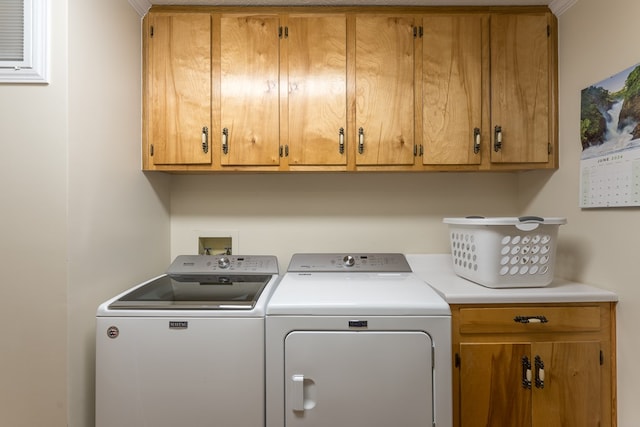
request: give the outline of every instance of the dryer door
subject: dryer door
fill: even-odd
[[[386,427],[390,426],[419,427],[433,426],[433,390],[432,340],[428,334],[418,331],[401,332],[389,331],[294,331],[287,336],[285,342],[285,407],[287,427]]]

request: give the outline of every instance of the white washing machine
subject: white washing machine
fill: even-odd
[[[449,306],[433,289],[413,274],[403,254],[296,254],[267,305],[266,328],[266,427],[433,427],[450,427],[452,423],[451,368],[451,319]]]
[[[264,427],[265,408],[264,329],[266,303],[278,279],[278,264],[275,256],[179,256],[170,267],[168,273],[143,283],[100,305],[97,312],[96,356],[96,427]]]

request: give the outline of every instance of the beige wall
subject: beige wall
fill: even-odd
[[[90,427],[94,425],[95,317],[98,304],[132,285],[157,274],[169,264],[169,177],[161,174],[146,177],[141,171],[141,19],[126,0],[69,0],[69,68],[68,221],[69,225],[68,276],[68,349],[69,427]]]
[[[51,83],[47,85],[0,85],[0,145],[3,161],[0,170],[0,260],[2,295],[0,318],[2,341],[0,345],[0,425],[14,427],[93,427],[95,311],[100,302],[165,267],[169,261],[168,177],[159,175],[147,178],[140,170],[141,89],[140,18],[126,0],[56,0],[51,2]]]
[[[51,85],[14,85],[0,84],[0,147],[2,160],[0,171],[0,260],[2,299],[0,311],[0,425],[14,427],[65,426],[67,418],[67,292],[66,249],[67,243],[66,192],[67,91],[66,4],[64,0],[53,10],[51,23],[56,36],[52,41],[51,50],[55,59],[51,72]]]
[[[276,174],[193,176],[176,176],[172,178],[171,221],[172,257],[183,253],[196,253],[198,231],[221,230],[237,236],[234,253],[260,253],[276,255],[284,272],[292,254],[298,252],[366,251],[418,253],[449,252],[448,233],[441,219],[446,216],[483,215],[513,215],[517,213],[516,183],[518,175],[508,174],[447,173],[441,174]]]
[[[560,124],[560,169],[541,187],[540,180],[541,174],[523,174],[520,181],[520,201],[523,211],[556,211],[568,217],[568,224],[561,229],[559,262],[559,270],[566,276],[613,290],[619,294],[618,315],[618,360],[619,426],[626,427],[638,425],[640,409],[637,403],[637,389],[640,382],[640,368],[636,357],[640,350],[637,327],[640,323],[640,287],[638,283],[638,254],[637,243],[640,239],[640,208],[582,209],[578,208],[581,146],[579,138],[580,90],[639,62],[637,18],[640,14],[640,3],[635,0],[580,0],[559,18],[560,35],[559,52]]]

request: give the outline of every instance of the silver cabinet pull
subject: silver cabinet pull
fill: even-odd
[[[203,151],[205,154],[208,153],[209,148],[208,137],[208,126],[207,128],[206,126],[202,128],[202,147]]]
[[[342,154],[344,153],[345,146],[345,142],[344,138],[345,138],[344,132],[344,128],[341,127],[339,130],[339,153]]]
[[[501,150],[502,146],[502,130],[501,126],[496,125],[494,129],[494,151],[497,152]]]
[[[224,154],[228,154],[228,128],[223,128],[222,133],[222,150]]]
[[[364,151],[364,130],[361,126],[358,131],[358,135],[359,140],[358,145],[358,151],[361,155]]]
[[[473,150],[474,154],[478,154],[480,150],[481,137],[481,133],[479,128],[475,127],[477,128],[474,128],[474,133]]]

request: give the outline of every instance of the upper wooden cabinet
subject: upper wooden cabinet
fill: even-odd
[[[554,19],[549,12],[505,13],[484,14],[446,14],[423,17],[422,76],[423,164],[456,166],[477,165],[482,169],[557,168],[557,147],[554,81],[555,33]]]
[[[166,165],[211,164],[211,151],[208,145],[208,136],[211,125],[211,18],[209,13],[188,13],[171,15],[150,15],[148,19],[147,38],[148,54],[146,60],[146,92],[144,126],[146,135],[144,148],[145,168],[149,169],[154,165]]]
[[[497,163],[548,163],[556,147],[552,147],[553,141],[550,113],[551,109],[551,77],[550,60],[552,27],[549,13],[525,13],[521,14],[492,14],[490,18],[491,62],[491,119],[493,134],[491,161]]]
[[[279,127],[280,84],[279,79],[279,35],[280,21],[278,15],[222,15],[220,25],[220,95],[221,151],[220,156],[222,165],[276,165],[280,162],[279,151],[280,142]]]
[[[431,8],[411,7],[292,7],[162,7],[153,7],[144,20],[144,76],[143,169],[148,170],[183,171],[349,171],[514,170],[557,167],[557,41],[555,17],[544,7]]]
[[[347,118],[347,42],[346,16],[342,14],[302,14],[288,16],[284,32],[282,63],[285,70],[284,76],[287,80],[286,115],[282,143],[290,166],[346,165],[347,159],[346,140]]]
[[[383,15],[379,16],[358,15],[355,20],[355,127],[357,131],[357,143],[356,165],[411,165],[415,162],[414,153],[415,146],[414,131],[414,18],[410,16]]]
[[[422,20],[422,85],[423,163],[429,165],[478,165],[482,159],[480,142],[482,138],[481,131],[488,126],[483,121],[483,37],[483,27],[489,23],[485,15],[478,14],[460,15],[445,15],[426,16]]]

